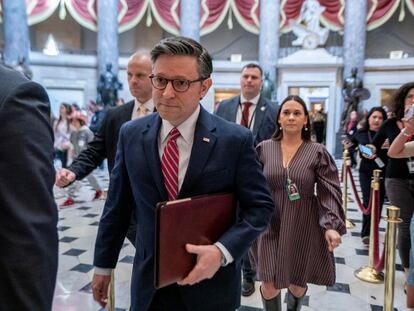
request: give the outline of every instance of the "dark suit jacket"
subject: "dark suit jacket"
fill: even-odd
[[[277,105],[274,103],[260,96],[256,109],[254,117],[254,123],[252,131],[253,132],[255,145],[256,145],[262,141],[270,138],[275,131],[276,127],[276,121]],[[240,106],[240,95],[232,98],[222,101],[219,105],[216,112],[217,115],[227,120],[232,122],[236,122],[236,118],[237,112]]]
[[[52,192],[54,181],[53,152],[53,133],[50,123],[50,108],[48,96],[41,86],[26,79],[22,74],[0,66],[0,216],[0,310],[29,310],[42,311],[51,310],[57,270],[58,252],[57,219],[57,209]]]
[[[134,100],[133,100],[123,105],[108,110],[100,128],[92,141],[88,144],[88,148],[81,152],[81,153],[72,163],[69,168],[69,169],[75,173],[76,179],[81,180],[92,172],[106,157],[108,160],[108,169],[110,173],[114,164],[119,131],[122,125],[131,119],[132,112],[134,105]]]
[[[227,305],[236,308],[240,305],[240,267],[239,260],[257,237],[266,227],[273,211],[274,207],[270,194],[253,146],[253,138],[250,131],[213,115],[201,108],[195,131],[194,142],[186,175],[178,197],[181,198],[228,191],[234,191],[238,198],[241,213],[238,220],[219,240],[227,249],[236,261],[219,270],[213,278],[192,286],[184,286],[179,289],[185,303],[189,310],[220,310],[220,306]],[[166,201],[167,195],[160,166],[160,160],[158,148],[158,137],[162,119],[156,113],[146,117],[126,123],[121,129],[115,166],[112,172],[112,178],[108,196],[100,223],[95,248],[94,266],[105,268],[115,267],[129,221],[132,208],[134,208],[137,222],[136,249],[131,287],[131,311],[146,311],[155,292],[154,283],[155,207],[157,202]]]

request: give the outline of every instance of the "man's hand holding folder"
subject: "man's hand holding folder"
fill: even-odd
[[[193,285],[207,279],[212,278],[221,266],[223,254],[220,246],[213,244],[218,243],[221,236],[236,222],[236,201],[234,193],[219,193],[159,203],[157,207],[155,273],[155,288],[161,288],[177,282],[180,285]]]
[[[189,253],[197,255],[197,262],[195,266],[187,276],[182,280],[176,283],[180,285],[193,285],[202,281],[203,280],[212,278],[219,269],[221,265],[221,259],[223,255],[218,247],[214,245],[198,245],[186,244],[186,249]]]

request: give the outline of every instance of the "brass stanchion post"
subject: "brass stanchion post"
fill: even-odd
[[[342,175],[343,181],[343,188],[342,197],[344,212],[346,219],[346,227],[347,229],[351,229],[355,227],[355,224],[347,218],[347,208],[348,198],[347,194],[348,188],[348,168],[350,164],[349,152],[347,148],[345,148],[343,154],[343,177]]]
[[[374,245],[373,241],[375,226],[378,216],[377,217],[376,204],[377,204],[376,200],[375,191],[380,191],[380,178],[381,170],[374,170],[373,177],[371,184],[371,214],[370,233],[369,256],[369,261],[368,266],[364,266],[356,270],[353,274],[360,280],[376,284],[383,283],[384,279],[383,273],[377,273],[374,267],[375,266],[374,259]]]
[[[401,219],[397,216],[399,216],[400,209],[394,206],[389,206],[391,207],[387,207],[387,214],[386,221],[388,222],[387,227],[386,239],[385,266],[385,280],[384,307],[383,311],[393,311],[394,299],[394,292],[395,270],[395,260],[396,238],[396,232],[397,224],[401,222]]]
[[[111,279],[108,290],[107,310],[108,311],[115,311],[115,298],[114,283],[115,285],[114,270],[116,269],[113,269],[111,273]]]

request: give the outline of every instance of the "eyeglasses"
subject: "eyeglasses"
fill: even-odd
[[[164,90],[167,86],[169,81],[170,82],[171,82],[173,89],[178,92],[183,92],[187,91],[192,83],[199,82],[204,80],[207,79],[202,77],[200,78],[195,80],[177,79],[169,79],[159,76],[151,74],[149,77],[154,88],[161,90]]]

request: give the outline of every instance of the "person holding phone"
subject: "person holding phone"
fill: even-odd
[[[388,156],[392,158],[403,158],[414,157],[414,142],[410,139],[414,134],[414,119],[413,115],[414,111],[414,103],[405,114],[404,123],[404,127],[399,134],[395,139],[391,145],[388,151]],[[410,226],[411,244],[410,258],[409,271],[407,279],[407,284],[406,288],[407,296],[407,308],[414,308],[414,253],[413,255],[414,247],[414,239],[412,238],[414,234],[414,222],[412,217]]]
[[[362,194],[363,204],[365,209],[369,208],[369,203],[371,188],[371,180],[374,170],[379,169],[384,172],[388,160],[385,149],[379,149],[379,153],[375,154],[372,149],[366,144],[371,144],[374,137],[384,121],[387,117],[385,110],[381,107],[373,107],[366,116],[363,127],[356,132],[350,139],[350,141],[354,146],[358,147],[361,160],[359,167],[359,177]],[[370,236],[370,231],[371,215],[363,215],[361,233],[362,242],[367,245],[369,244]],[[382,178],[380,181],[380,212],[382,209],[385,192],[384,181]]]
[[[398,248],[403,268],[408,274],[410,250],[411,248],[410,225],[411,220],[414,210],[414,173],[413,164],[414,158],[406,157],[401,158],[389,158],[385,174],[385,186],[386,192],[391,204],[400,208],[400,216],[402,221],[398,226]],[[372,143],[377,152],[381,151],[383,144],[387,139],[392,144],[397,137],[405,134],[400,134],[406,125],[404,120],[405,112],[414,103],[414,82],[410,82],[401,86],[394,94],[392,100],[390,107],[394,113],[394,117],[387,119],[382,125],[373,139]],[[407,136],[405,138],[406,142],[414,140],[404,131]]]

